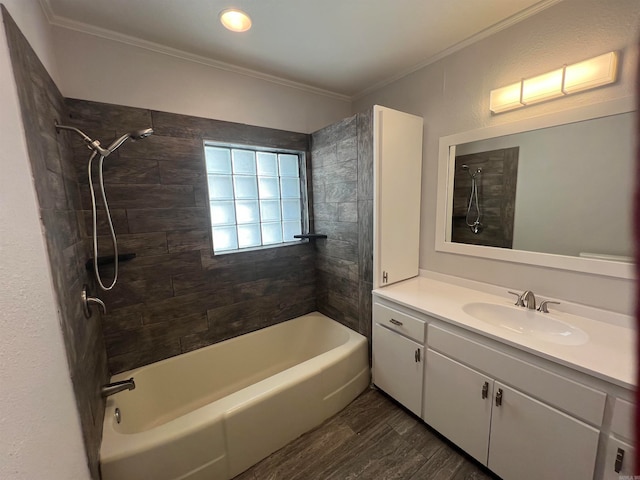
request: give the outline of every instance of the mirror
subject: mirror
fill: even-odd
[[[436,250],[441,251],[633,279],[632,257],[633,251],[631,228],[635,164],[635,116],[633,99],[625,98],[507,124],[440,138],[440,147]]]

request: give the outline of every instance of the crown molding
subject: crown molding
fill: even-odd
[[[39,0],[40,5],[47,20],[50,24],[52,24],[52,20],[54,16],[49,0]]]
[[[39,0],[48,22],[52,25],[110,40],[196,63],[220,70],[246,76],[309,93],[324,96],[336,100],[351,103],[436,62],[468,46],[516,24],[562,1],[563,0],[544,0],[460,42],[425,60],[358,92],[352,95],[343,94],[320,88],[224,62],[208,57],[193,54],[188,52],[95,26],[61,17],[54,13],[49,0]]]
[[[544,0],[492,26],[487,28],[472,36],[415,65],[371,86],[351,96],[352,101],[358,100],[380,89],[436,62],[466,47],[516,24],[562,1],[563,0]]]
[[[296,89],[304,92],[327,97],[344,102],[351,102],[351,97],[346,95],[268,74],[247,68],[231,64],[200,55],[193,54],[188,52],[120,33],[110,30],[61,17],[55,14],[52,9],[49,0],[39,0],[45,15],[51,25],[79,32],[151,51],[165,55],[200,64],[220,70],[250,77],[283,86]]]

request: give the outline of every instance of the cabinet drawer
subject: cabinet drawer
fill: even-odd
[[[633,430],[634,422],[633,424],[635,405],[619,398],[616,398],[612,422],[611,432],[625,439],[632,439],[634,435]]]
[[[428,325],[428,343],[429,347],[479,371],[484,372],[530,395],[593,425],[600,426],[602,422],[606,398],[605,393],[521,360],[470,339],[431,324]]]
[[[374,322],[400,333],[424,345],[425,326],[425,322],[419,319],[378,303],[374,303],[373,312],[373,318]]]

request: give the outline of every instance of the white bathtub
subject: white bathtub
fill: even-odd
[[[182,355],[116,375],[112,382],[134,377],[136,389],[112,395],[107,401],[101,450],[101,470],[103,480],[207,480],[232,478],[342,409],[368,386],[370,378],[366,338],[319,313],[313,313]],[[115,408],[120,410],[121,424],[115,421]]]

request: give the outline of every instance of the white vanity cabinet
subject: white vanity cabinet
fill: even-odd
[[[584,306],[568,305],[568,311],[557,315],[585,331],[587,343],[567,345],[512,332],[477,319],[464,308],[471,303],[504,304],[505,300],[497,294],[423,276],[373,291],[373,376],[375,384],[416,413],[420,411],[419,402],[421,397],[421,419],[504,480],[617,480],[639,474],[634,461],[633,420],[634,416],[635,344],[631,318],[590,310]],[[542,313],[531,312],[530,321],[543,321]],[[422,364],[410,361],[417,350],[421,353]],[[580,312],[589,313],[595,317],[580,316]],[[424,378],[417,378],[421,370]]]
[[[425,373],[423,418],[426,422],[505,480],[515,479],[522,480],[548,478],[580,480],[593,478],[600,430],[574,417],[571,412],[597,424],[602,421],[605,398],[604,394],[524,362],[444,329],[428,325],[428,347]],[[564,408],[565,412],[533,397],[512,385],[520,383],[525,387],[524,376],[535,380],[528,386],[532,393]],[[582,402],[584,397],[590,408],[571,411],[573,403]],[[554,393],[542,385],[546,378],[553,385]],[[461,357],[466,365],[451,357]],[[469,365],[478,365],[479,371]]]
[[[424,321],[395,309],[390,308],[379,303],[374,303],[373,311],[372,354],[372,369],[373,383],[379,388],[394,398],[417,416],[421,416],[424,369],[424,339],[425,325]]]
[[[374,198],[373,213],[373,289],[419,275],[419,251],[423,118],[376,105],[373,108],[373,158]]]

